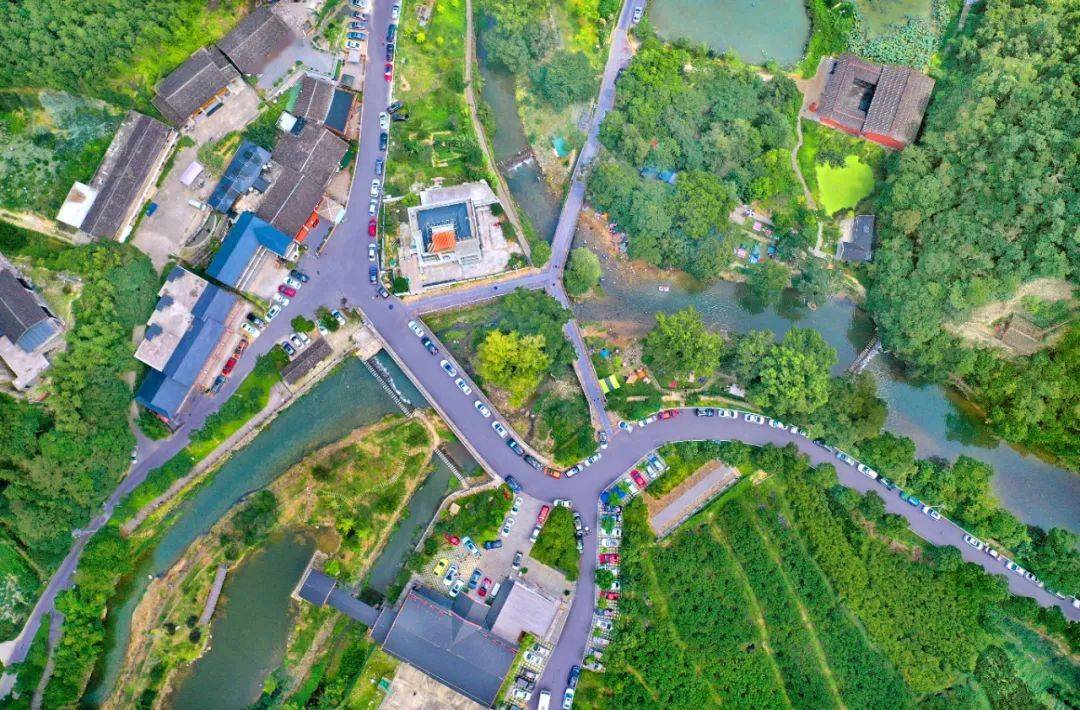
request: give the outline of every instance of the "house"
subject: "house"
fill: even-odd
[[[848,262],[861,263],[871,262],[875,230],[875,215],[859,215],[854,218],[850,238],[839,242],[836,257]]]
[[[853,135],[860,136],[889,148],[900,150],[915,141],[935,83],[933,79],[908,67],[875,64],[845,52],[835,60],[823,62],[823,71],[827,72],[825,84],[817,101],[810,104],[810,111],[821,123]]]
[[[263,171],[269,165],[271,155],[269,151],[244,139],[207,202],[212,209],[225,213],[231,211],[238,198],[250,191],[265,192],[270,184],[263,175]]]
[[[289,260],[295,259],[296,247],[291,238],[251,212],[243,212],[230,229],[206,270],[207,274],[218,281],[237,290],[245,290],[268,259],[279,258]]]
[[[279,230],[300,242],[304,240],[312,225],[317,224],[318,219],[315,214],[322,199],[325,186],[312,177],[288,168],[281,168],[255,213]]]
[[[454,600],[431,590],[414,586],[408,591],[402,604],[386,633],[382,648],[385,652],[415,667],[452,689],[485,706],[492,706],[517,653],[517,645],[500,637],[455,610]]]
[[[481,259],[481,231],[488,229],[497,221],[492,212],[492,205],[498,204],[498,199],[485,181],[480,181],[449,187],[431,188],[420,193],[420,205],[407,209],[413,250],[418,255],[421,268],[449,262],[465,265],[478,263]]]
[[[524,634],[529,633],[541,639],[546,636],[556,616],[558,605],[557,601],[520,580],[511,580],[503,583],[486,617],[486,626],[496,635],[516,645]]]
[[[162,122],[130,110],[119,128],[89,184],[75,183],[57,215],[58,220],[96,238],[124,240],[131,231],[135,217],[153,187],[176,138],[176,133]]]
[[[299,241],[303,241],[310,229],[319,222],[316,213],[328,183],[337,172],[348,148],[347,143],[324,127],[297,117],[292,130],[280,133],[272,157],[276,167],[272,174],[272,184],[256,211],[257,216]]]
[[[7,260],[0,256],[0,358],[5,368],[1,378],[9,382],[16,390],[23,391],[33,386],[51,364],[45,354],[62,344],[63,325],[40,296],[33,290],[32,286]]]
[[[193,391],[209,387],[223,361],[228,357],[239,338],[237,328],[247,310],[243,300],[177,265],[168,275],[135,356],[150,368],[136,394],[136,402],[169,421],[174,421]]]
[[[1001,342],[1020,355],[1029,356],[1035,353],[1043,346],[1046,336],[1046,331],[1038,327],[1020,314],[1013,314],[1009,319],[1006,325],[1001,330],[999,335]]]
[[[296,37],[289,27],[267,4],[249,14],[234,27],[226,36],[216,43],[217,47],[243,75],[256,75],[262,72],[265,66],[293,42]]]
[[[322,126],[305,122],[298,133],[284,132],[279,135],[272,157],[277,164],[313,178],[323,188],[340,168],[340,164],[348,149],[348,144],[343,140]]]
[[[176,126],[181,126],[198,112],[218,104],[219,98],[227,92],[229,84],[240,77],[238,71],[215,46],[199,48],[181,65],[160,82],[152,102],[166,120]]]
[[[300,89],[292,113],[298,118],[302,118],[306,121],[321,124],[340,136],[344,136],[350,119],[354,112],[356,104],[354,94],[339,88],[329,81],[306,74],[300,82]]]

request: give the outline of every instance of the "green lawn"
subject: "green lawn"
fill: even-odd
[[[564,573],[569,581],[575,581],[578,576],[578,564],[580,555],[577,550],[571,509],[564,507],[555,507],[551,512],[539,536],[530,553],[531,557],[544,564],[559,570]]]
[[[815,169],[821,202],[827,213],[831,215],[838,211],[854,207],[874,190],[874,177],[872,168],[855,155],[847,155],[844,167],[839,168],[829,165],[817,164]]]

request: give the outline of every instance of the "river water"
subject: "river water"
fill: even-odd
[[[130,637],[130,620],[152,576],[162,575],[180,558],[193,541],[206,532],[245,494],[266,486],[310,452],[337,440],[356,428],[367,425],[398,409],[358,359],[350,358],[289,407],[245,447],[239,450],[217,471],[213,478],[179,507],[173,521],[151,553],[146,555],[118,597],[124,601],[111,605],[107,622],[108,648],[85,700],[98,704],[111,692]],[[298,576],[283,560],[281,573],[265,576],[271,566],[254,562],[268,555],[277,560],[293,559],[287,547],[305,548],[310,555],[310,544],[292,535],[277,540],[272,554],[268,549],[240,567],[229,581],[223,610],[237,599],[242,606],[250,603],[250,597],[228,588],[240,585],[240,578],[256,580],[244,589],[265,589],[265,597],[257,603],[288,610],[287,597]],[[283,625],[270,636],[260,635],[259,640],[239,638],[250,670],[231,677],[231,682],[246,688],[260,682],[286,637],[288,625]],[[423,398],[391,360],[380,353],[380,360],[386,365],[405,396],[422,406]],[[218,633],[214,624],[216,659],[232,653]]]
[[[666,40],[685,39],[694,44],[703,44],[718,52],[732,51],[745,62],[759,64],[772,59],[782,65],[790,65],[800,61],[809,31],[809,23],[802,0],[650,0],[648,16],[659,36]]]

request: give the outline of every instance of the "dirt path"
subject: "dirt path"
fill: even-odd
[[[802,146],[804,141],[801,126],[801,118],[797,116],[796,121],[797,142],[790,155],[791,163],[793,169],[801,185],[807,205],[811,209],[816,209],[816,204],[805,180],[798,163],[798,153]],[[818,243],[820,243],[821,233],[820,223],[819,226]]]
[[[495,188],[505,213],[516,231],[520,245],[531,262],[531,250],[518,214],[516,204],[511,196],[494,157],[492,148],[479,118],[472,78],[472,70],[476,61],[473,13],[471,0],[466,0],[466,16],[467,22],[465,42],[465,65],[464,69],[465,97],[469,110],[472,123],[489,168],[496,178]]]

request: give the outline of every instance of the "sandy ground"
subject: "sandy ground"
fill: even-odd
[[[997,338],[993,327],[995,323],[1002,321],[1014,313],[1022,310],[1022,301],[1027,295],[1048,301],[1058,301],[1072,299],[1074,287],[1062,279],[1042,278],[1028,282],[1020,286],[1012,297],[1008,299],[989,303],[974,310],[968,320],[964,323],[945,326],[953,333],[970,341],[1012,352],[1010,348]],[[1050,345],[1056,337],[1048,337],[1045,344]],[[1060,329],[1058,335],[1065,330]]]

